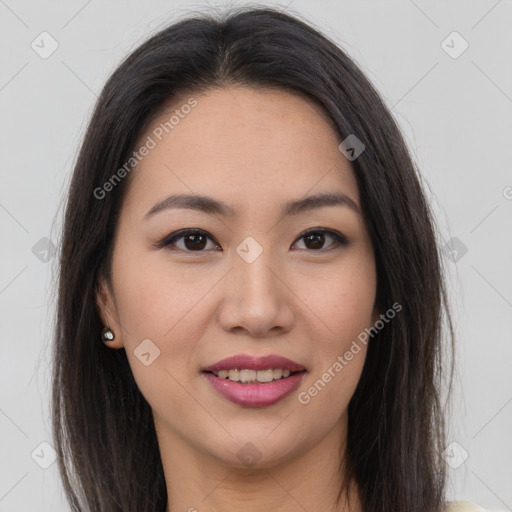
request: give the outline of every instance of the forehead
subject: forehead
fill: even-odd
[[[125,204],[146,205],[172,192],[192,192],[213,195],[241,208],[281,202],[315,192],[342,191],[359,204],[357,183],[351,165],[337,148],[341,141],[321,108],[312,101],[300,95],[277,89],[256,89],[244,87],[230,87],[189,95],[185,94],[176,99],[157,116],[139,140],[138,147],[150,141],[152,147],[131,172],[131,181]]]

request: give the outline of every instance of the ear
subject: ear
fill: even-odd
[[[96,303],[100,317],[104,327],[110,327],[114,333],[115,339],[104,344],[108,347],[117,349],[123,348],[122,332],[112,291],[106,279],[102,275],[98,279],[96,297]],[[101,337],[101,332],[97,335]],[[102,339],[99,341],[103,343]]]

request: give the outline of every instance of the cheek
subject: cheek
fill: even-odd
[[[376,292],[376,280],[373,265],[362,264],[362,259],[352,258],[343,264],[331,269],[321,275],[310,276],[303,280],[299,296],[304,298],[304,302],[307,307],[304,314],[308,315],[312,323],[312,327],[318,334],[315,338],[315,348],[318,352],[319,357],[332,356],[336,352],[345,351],[354,339],[371,324]]]
[[[359,343],[358,353],[352,354],[350,362],[343,355],[347,352],[333,353],[331,358],[326,358],[325,362],[318,371],[311,374],[300,391],[297,395],[297,400],[300,405],[302,412],[312,418],[317,418],[317,422],[324,428],[334,425],[347,412],[348,406],[359,381],[366,356],[366,346]]]
[[[317,328],[315,332],[323,332],[325,335],[314,338],[314,369],[310,376],[311,383],[320,381],[317,386],[318,392],[323,395],[323,399],[330,403],[334,410],[342,410],[347,405],[358,382],[365,360],[367,347],[365,343],[366,339],[360,335],[370,326],[372,303],[369,297],[362,295],[356,298],[353,293],[333,295],[333,301],[330,305],[325,304],[321,310],[322,320],[330,329]]]
[[[211,281],[194,279],[193,273],[181,271],[176,265],[166,264],[162,258],[143,257],[135,251],[125,251],[123,258],[119,257],[114,287],[119,290],[117,297],[119,318],[121,323],[124,346],[134,378],[141,392],[152,406],[156,406],[162,396],[176,404],[187,400],[187,395],[180,384],[191,377],[191,370],[197,362],[195,358],[196,344],[204,328],[205,315],[204,308],[205,300],[201,301],[211,287]]]
[[[364,258],[354,258],[344,266],[339,266],[337,270],[329,272],[329,283],[321,279],[316,279],[316,285],[309,288],[307,305],[314,313],[308,313],[311,320],[310,338],[314,342],[312,371],[304,385],[303,394],[297,398],[309,413],[321,415],[326,422],[337,420],[342,412],[346,409],[359,381],[366,357],[367,347],[364,342],[367,338],[360,336],[371,325],[376,289],[376,280],[373,264],[363,264]],[[301,297],[307,292],[304,287]]]
[[[161,263],[158,268],[148,263],[141,265],[134,259],[118,276],[120,293],[118,301],[120,318],[122,323],[124,345],[133,376],[140,391],[154,410],[161,411],[171,408],[175,410],[186,411],[190,404],[190,395],[183,387],[190,380],[195,363],[196,340],[200,339],[203,326],[201,300],[209,288],[206,283],[195,283],[186,279],[170,266],[167,272],[163,272]]]
[[[120,291],[118,300],[119,312],[123,325],[132,337],[154,339],[158,344],[170,339],[183,339],[174,334],[186,325],[194,325],[190,320],[189,315],[193,310],[196,320],[201,311],[201,300],[212,286],[211,281],[197,278],[198,271],[195,265],[185,266],[167,261],[164,254],[157,250],[150,254],[134,251],[125,251],[119,259],[118,271],[116,275],[116,286]]]
[[[370,326],[375,297],[374,290],[369,284],[360,282],[356,284],[351,283],[337,292],[333,291],[329,299],[329,303],[324,303],[321,309],[325,323],[329,326],[331,338],[334,334],[336,340],[334,344],[335,349],[339,351],[347,349],[351,342],[366,328]],[[325,348],[329,351],[328,347]]]

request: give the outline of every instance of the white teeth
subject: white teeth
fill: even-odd
[[[237,369],[233,369],[235,370],[229,370],[228,375],[229,379],[233,381],[238,382],[240,379],[240,371]]]
[[[237,369],[221,370],[217,373],[213,372],[218,378],[225,379],[227,378],[235,382],[250,383],[258,382],[263,383],[272,382],[273,380],[277,380],[288,377],[291,373],[290,370],[285,370],[278,368],[273,369],[261,370],[258,371],[245,369]]]
[[[257,371],[256,376],[256,380],[261,383],[270,382],[274,379],[273,372],[274,374],[273,369],[269,369],[267,370],[263,370]]]
[[[240,372],[240,381],[243,383],[254,382],[257,378],[257,372],[253,370],[241,369]]]

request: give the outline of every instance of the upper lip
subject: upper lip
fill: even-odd
[[[296,372],[306,370],[303,366],[283,356],[273,354],[256,357],[249,354],[238,354],[233,356],[225,358],[209,366],[202,368],[202,372],[217,372],[223,370],[235,369],[264,370],[272,368],[278,368],[292,372]]]

